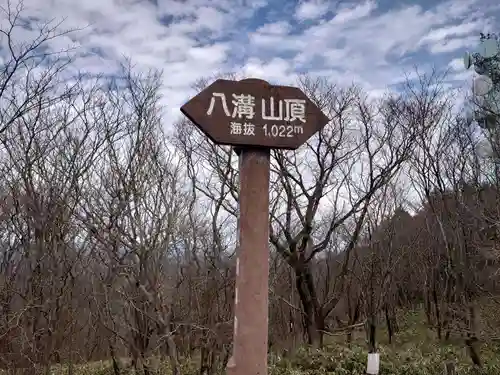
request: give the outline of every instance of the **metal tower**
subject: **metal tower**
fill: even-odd
[[[471,102],[473,110],[469,117],[469,121],[474,121],[482,128],[490,130],[496,130],[500,124],[500,36],[494,33],[488,34],[480,33],[480,42],[477,51],[471,54],[467,52],[464,57],[464,64],[467,70],[472,66],[477,74],[473,80],[472,98]]]

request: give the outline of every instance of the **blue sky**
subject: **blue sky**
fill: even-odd
[[[52,41],[49,47],[55,50],[75,45],[80,56],[76,62],[78,69],[96,73],[112,74],[123,56],[131,57],[137,69],[160,68],[164,73],[164,100],[169,116],[179,116],[178,108],[193,94],[192,84],[198,79],[220,73],[233,71],[241,76],[262,78],[277,84],[293,84],[298,74],[307,72],[312,75],[325,77],[341,85],[357,82],[371,92],[378,93],[404,79],[404,72],[411,72],[416,64],[423,72],[434,66],[440,69],[451,68],[449,79],[453,85],[464,85],[471,77],[462,67],[462,56],[465,50],[473,50],[477,44],[479,31],[500,31],[500,4],[492,0],[412,1],[356,1],[200,0],[25,0],[23,15],[33,23],[51,20],[60,21],[64,19],[63,27],[83,29]],[[33,37],[30,30],[18,30],[16,36],[19,41]]]

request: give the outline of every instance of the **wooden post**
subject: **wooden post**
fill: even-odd
[[[268,292],[269,270],[269,197],[270,161],[270,150],[242,148],[237,151],[240,159],[239,244],[237,252],[234,329],[233,356],[229,362],[227,368],[228,375],[267,375],[268,331]]]

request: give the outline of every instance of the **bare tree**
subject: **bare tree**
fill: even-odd
[[[304,90],[332,119],[332,123],[304,148],[304,155],[288,153],[277,154],[278,176],[285,200],[283,214],[273,216],[276,230],[272,231],[271,240],[280,254],[284,256],[297,275],[297,286],[306,318],[305,326],[308,332],[308,341],[314,345],[322,344],[322,332],[328,329],[326,321],[346,290],[351,253],[358,241],[374,195],[389,182],[408,158],[419,133],[425,129],[398,116],[391,104],[394,99],[375,102],[368,99],[358,89],[340,90],[323,81],[311,81],[306,78],[301,83]],[[325,293],[322,301],[317,294],[311,264],[316,255],[324,251],[333,244],[332,238],[339,235],[344,230],[344,239],[334,251],[343,253],[342,265],[333,282],[330,293]],[[318,209],[329,200],[333,207],[322,214]],[[347,223],[353,224],[345,233]],[[311,175],[309,181],[302,177]]]
[[[496,225],[498,216],[495,203],[497,195],[496,188],[488,184],[488,164],[479,156],[480,139],[478,132],[463,119],[452,114],[450,104],[443,106],[441,112],[436,113],[435,130],[431,133],[434,137],[422,138],[414,156],[412,177],[424,200],[424,209],[422,213],[425,243],[421,241],[422,251],[427,252],[425,281],[426,308],[429,322],[435,327],[439,339],[449,339],[454,333],[464,337],[472,360],[475,365],[481,366],[481,361],[477,347],[478,335],[478,297],[487,290],[486,285],[490,284],[491,267],[495,263],[497,251],[495,245]],[[479,275],[488,275],[487,279]]]
[[[62,24],[53,22],[41,24],[33,30],[33,25],[29,25],[30,20],[25,19],[23,1],[18,1],[16,5],[13,1],[8,0],[6,4],[0,8],[1,17],[6,21],[0,29],[0,36],[6,52],[0,68],[0,136],[5,137],[3,133],[21,117],[28,113],[46,110],[59,102],[63,99],[73,94],[73,87],[62,85],[62,73],[65,73],[73,60],[71,46],[63,50],[52,48],[51,43],[59,40],[63,40],[65,36],[78,30],[74,29],[62,30]],[[33,37],[29,40],[20,40],[16,38],[20,30],[30,30]]]
[[[273,152],[273,171],[271,229],[270,240],[276,250],[294,270],[295,281],[305,319],[304,323],[310,344],[321,345],[323,332],[327,329],[326,321],[344,292],[350,251],[356,244],[373,195],[392,178],[407,158],[421,128],[415,124],[399,120],[388,108],[368,100],[357,87],[342,90],[325,81],[317,81],[304,77],[299,84],[303,89],[332,119],[332,123],[300,150],[295,152]],[[193,181],[197,189],[212,201],[224,196],[232,199],[221,201],[220,206],[229,214],[236,215],[237,183],[234,156],[229,149],[212,145],[201,137],[190,136],[190,148],[183,147],[185,157],[195,161],[196,165],[208,174],[201,180]],[[354,219],[355,225],[351,234],[337,251],[346,250],[345,264],[336,279],[337,283],[321,302],[317,293],[311,264],[315,256],[331,246],[338,230],[349,219]],[[319,209],[330,204],[332,209]]]
[[[229,148],[219,147],[199,138],[197,133],[189,124],[178,124],[174,141],[183,157],[191,183],[193,202],[190,212],[192,240],[187,250],[194,267],[189,284],[196,282],[198,292],[194,292],[198,297],[196,327],[191,326],[192,331],[200,333],[200,374],[212,374],[218,371],[223,371],[231,353],[233,300],[234,274],[231,258],[235,250],[235,217],[237,213],[236,199],[237,195],[236,185],[237,173],[234,169],[235,156]],[[195,219],[203,211],[205,219],[196,224]],[[210,169],[205,169],[205,161],[210,162]],[[196,228],[202,229],[202,241]]]
[[[362,243],[356,248],[355,255],[356,261],[353,271],[358,277],[365,309],[366,318],[367,338],[370,352],[376,352],[376,333],[380,314],[384,313],[389,341],[390,343],[398,328],[395,310],[397,306],[398,274],[397,270],[400,266],[402,260],[407,254],[407,250],[400,238],[404,233],[403,229],[413,220],[410,215],[402,209],[403,202],[396,194],[395,184],[387,184],[384,189],[380,190],[374,199],[367,220]]]
[[[8,308],[13,315],[7,314],[8,320],[17,322],[17,339],[10,345],[16,345],[24,357],[33,363],[48,366],[52,361],[71,360],[73,354],[71,344],[68,351],[63,352],[67,340],[71,340],[72,334],[82,329],[83,320],[75,320],[75,314],[81,307],[82,300],[73,299],[74,293],[81,293],[82,298],[88,292],[79,281],[85,271],[86,241],[78,237],[79,232],[78,223],[73,220],[81,195],[81,187],[95,158],[100,142],[91,136],[99,130],[94,123],[80,122],[81,112],[74,110],[79,105],[87,106],[93,91],[86,93],[82,87],[74,86],[73,91],[80,94],[65,98],[55,107],[36,107],[16,118],[2,134],[1,144],[3,149],[2,164],[6,202],[5,230],[10,246],[3,249],[3,259],[9,281],[6,285],[10,290]]]
[[[105,149],[101,158],[94,166],[95,173],[86,186],[86,198],[82,207],[81,221],[96,240],[96,261],[105,266],[96,268],[96,291],[101,297],[100,318],[105,327],[128,346],[136,370],[149,375],[148,358],[162,348],[178,373],[176,349],[171,330],[172,296],[177,285],[168,281],[176,274],[173,254],[175,243],[180,240],[176,237],[179,221],[187,212],[182,185],[182,174],[177,161],[165,142],[158,108],[160,76],[154,72],[147,76],[134,75],[129,66],[125,66],[118,89],[105,93],[110,99],[110,112],[105,108],[103,123],[107,135]]]

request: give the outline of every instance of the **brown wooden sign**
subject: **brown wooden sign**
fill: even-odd
[[[262,80],[254,79],[235,81],[219,79],[206,88],[180,108],[183,114],[187,117],[215,143],[236,146],[254,146],[272,148],[295,149],[302,145],[315,133],[325,126],[330,121],[317,106],[298,88],[287,86],[273,86]]]

